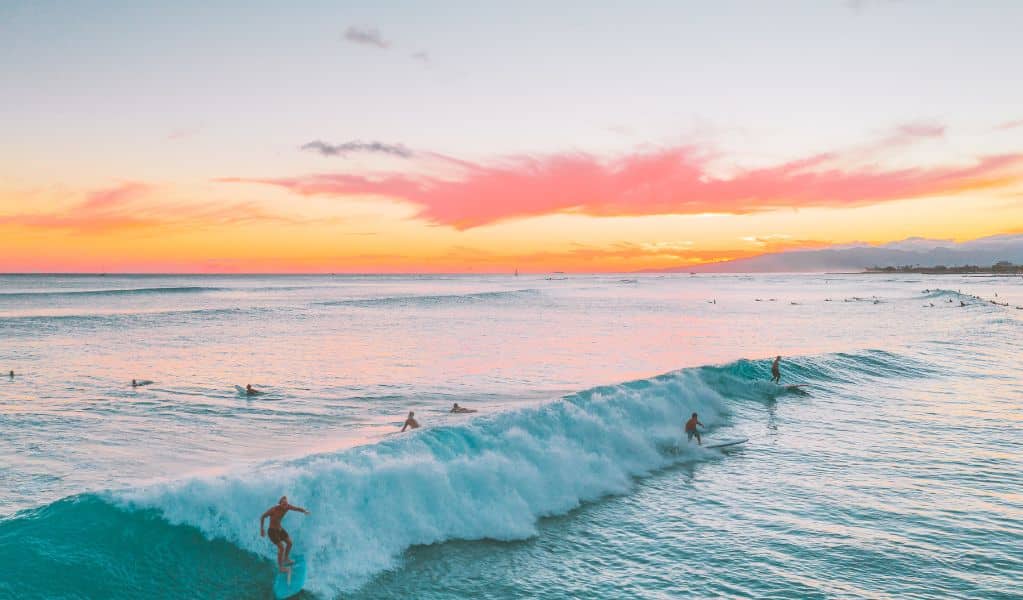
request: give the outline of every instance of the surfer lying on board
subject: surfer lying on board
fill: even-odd
[[[248,395],[257,395],[262,393],[261,391],[255,390],[251,384],[247,384],[245,392]]]
[[[408,416],[403,425],[401,432],[403,432],[410,428],[415,429],[420,427],[419,423],[414,419],[414,412],[410,411]]]
[[[459,406],[458,403],[454,403],[452,409],[449,411],[452,413],[473,413],[478,411],[471,409]]]
[[[776,383],[780,383],[780,377],[781,377],[779,364],[781,356],[779,354],[774,361],[771,368],[772,377],[771,381]]]
[[[685,423],[685,431],[687,435],[687,441],[691,441],[695,435],[699,445],[702,445],[702,441],[697,426],[705,426],[698,419],[697,413],[693,411],[691,418]]]
[[[292,546],[291,538],[281,524],[283,518],[289,510],[301,512],[307,515],[311,514],[306,509],[288,504],[287,496],[282,496],[277,505],[270,508],[260,517],[260,534],[262,538],[269,533],[269,539],[278,548],[278,566],[281,572],[286,572],[286,567],[294,563],[289,557]],[[264,532],[264,520],[270,518],[269,529]]]

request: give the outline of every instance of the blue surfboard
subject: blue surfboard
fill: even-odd
[[[287,573],[277,572],[273,586],[274,595],[277,600],[283,600],[297,595],[302,589],[305,582],[306,572],[306,565],[304,556],[295,554],[290,557],[296,562],[290,567],[291,573],[289,582]]]

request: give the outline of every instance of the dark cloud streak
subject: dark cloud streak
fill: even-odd
[[[330,144],[317,139],[301,146],[299,150],[317,152],[324,156],[346,156],[353,153],[371,153],[386,154],[403,158],[411,158],[414,154],[411,150],[400,144],[387,144],[376,141],[367,142],[357,141],[352,141],[339,144]]]
[[[376,47],[382,49],[386,49],[390,47],[390,42],[384,40],[380,32],[375,28],[360,28],[351,26],[344,32],[344,39],[350,42],[357,44]]]

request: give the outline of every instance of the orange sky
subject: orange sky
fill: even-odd
[[[836,1],[777,8],[752,2],[738,12],[725,3],[576,6],[549,4],[538,10],[495,5],[453,16],[414,5],[319,3],[276,9],[246,2],[212,6],[124,3],[98,14],[86,3],[21,3],[0,17],[0,82],[0,272],[480,272],[625,271],[678,267],[790,249],[922,237],[963,240],[1023,230],[1023,79],[1015,77],[1021,52],[1018,6],[987,12],[965,4]],[[374,35],[343,35],[354,28]]]

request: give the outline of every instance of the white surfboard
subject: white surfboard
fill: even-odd
[[[737,439],[728,440],[705,445],[704,448],[711,449],[725,448],[734,446],[742,444],[748,441],[748,438],[735,438]]]

